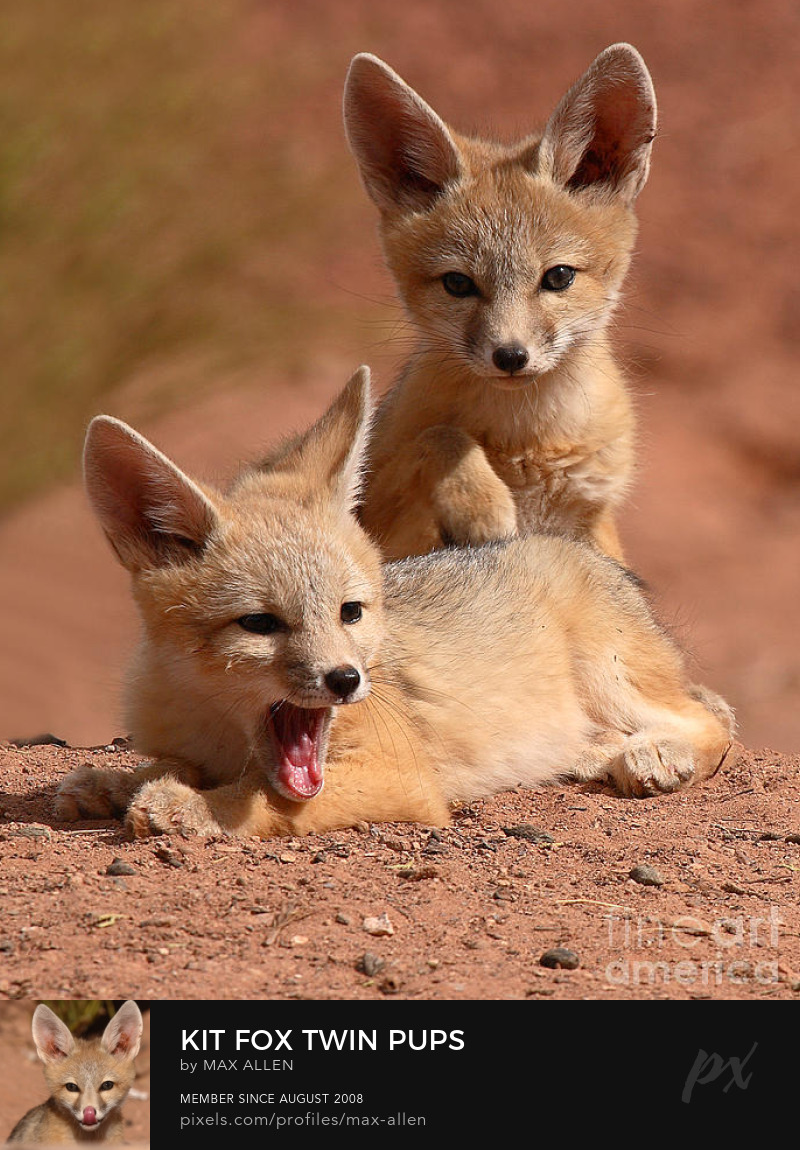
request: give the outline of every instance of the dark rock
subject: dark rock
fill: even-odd
[[[540,965],[551,968],[576,969],[579,965],[579,957],[576,952],[562,947],[557,947],[549,950],[542,954],[539,960]]]

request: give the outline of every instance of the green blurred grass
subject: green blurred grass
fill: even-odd
[[[335,57],[325,65],[292,42],[257,51],[247,41],[247,6],[242,0],[203,5],[177,0],[6,0],[0,9],[0,233],[0,510],[7,509],[54,479],[75,471],[85,422],[117,387],[173,364],[171,387],[188,390],[210,385],[215,375],[251,364],[269,372],[299,371],[317,350],[340,342],[366,308],[314,271],[324,253],[342,253],[352,234],[352,172],[339,122],[338,96],[313,103],[319,86],[332,84],[323,67],[340,68]],[[298,117],[315,124],[321,146],[305,151],[297,130]],[[363,227],[367,206],[356,208]],[[164,406],[176,396],[158,393]]]

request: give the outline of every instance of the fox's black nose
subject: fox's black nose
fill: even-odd
[[[354,666],[341,666],[329,671],[325,676],[325,682],[330,691],[339,698],[343,700],[353,693],[360,684],[361,678],[359,671]]]
[[[495,365],[499,370],[512,374],[523,369],[527,365],[529,357],[526,349],[518,344],[498,346],[494,351],[492,358]]]

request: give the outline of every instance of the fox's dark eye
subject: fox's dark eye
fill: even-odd
[[[350,624],[358,622],[362,617],[363,610],[361,602],[347,602],[342,604],[340,613],[341,621],[346,624]]]
[[[76,1083],[68,1082],[64,1084],[66,1090],[70,1092],[76,1093],[80,1093],[80,1088]]]
[[[108,1091],[114,1088],[115,1084],[112,1080],[108,1080],[101,1083],[100,1088],[99,1086],[100,1091]]]
[[[547,270],[542,277],[541,286],[544,290],[558,292],[566,290],[574,281],[576,274],[576,269],[566,265],[557,265]]]
[[[442,276],[442,283],[446,292],[452,296],[460,298],[479,294],[477,286],[473,280],[468,276],[462,273],[454,272],[449,272]]]
[[[246,631],[256,634],[267,635],[286,630],[286,624],[276,615],[269,613],[255,613],[242,616],[235,621]]]

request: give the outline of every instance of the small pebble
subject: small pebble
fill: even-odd
[[[374,936],[390,936],[394,935],[394,928],[387,914],[385,913],[379,916],[370,916],[363,919],[363,930]]]
[[[385,965],[385,960],[371,952],[365,952],[356,963],[356,969],[369,977],[373,977],[381,971]]]
[[[573,951],[566,948],[558,947],[549,950],[542,954],[539,960],[540,965],[551,968],[576,969],[579,965],[579,956]]]
[[[112,876],[129,876],[138,874],[136,869],[131,865],[120,858],[114,858],[107,868],[105,874]]]
[[[663,885],[665,880],[659,871],[653,866],[646,864],[640,864],[632,868],[629,873],[629,877],[641,885],[659,887]]]

